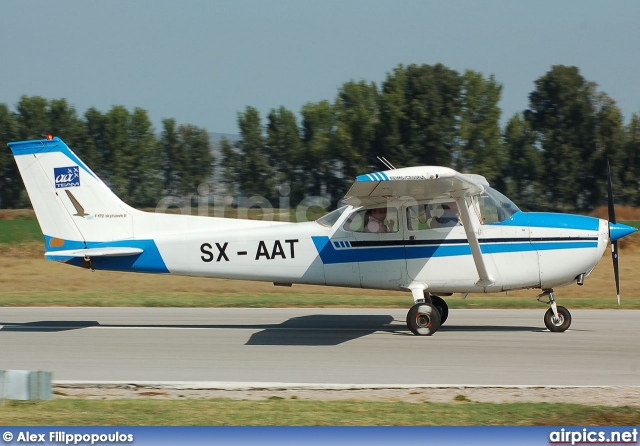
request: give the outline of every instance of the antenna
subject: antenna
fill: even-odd
[[[384,157],[377,156],[377,159],[389,169],[391,170],[395,170],[396,168]]]

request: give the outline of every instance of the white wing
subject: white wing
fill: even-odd
[[[391,197],[417,201],[453,198],[468,195],[476,195],[482,193],[489,185],[486,179],[479,175],[462,174],[450,168],[437,166],[420,166],[373,173],[358,176],[343,200],[344,203],[354,205],[372,205],[384,203]]]

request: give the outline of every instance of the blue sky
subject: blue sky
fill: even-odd
[[[82,115],[91,105],[106,113],[115,104],[146,109],[158,131],[162,118],[173,117],[180,123],[191,123],[213,132],[237,133],[236,114],[249,105],[258,107],[264,119],[270,109],[284,106],[298,113],[304,103],[335,99],[338,87],[350,79],[380,82],[397,64],[442,64],[461,72],[468,68],[495,77],[503,86],[502,100],[503,120],[528,107],[528,95],[534,88],[533,82],[556,64],[576,65],[587,80],[595,82],[618,103],[627,122],[632,113],[640,113],[640,1],[547,0],[539,1],[290,0],[182,1],[169,0],[105,1],[65,0],[3,1],[0,52],[2,68],[0,79],[0,102],[14,107],[21,95],[40,95],[50,99],[66,98]]]

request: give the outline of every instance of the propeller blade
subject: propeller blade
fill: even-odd
[[[608,176],[608,213],[609,223],[617,224],[615,213],[614,201],[613,196],[612,186],[611,171],[610,167],[609,160],[607,160]]]
[[[611,244],[612,257],[614,273],[615,282],[616,286],[617,300],[618,305],[620,305],[620,282],[619,277],[618,254],[618,242],[614,240]]]
[[[620,288],[619,273],[618,250],[618,244],[617,239],[613,240],[611,237],[611,227],[617,223],[615,213],[614,201],[612,187],[612,183],[611,170],[609,160],[607,160],[608,176],[608,216],[609,222],[608,226],[609,232],[609,238],[611,241],[612,258],[618,305],[620,305]]]

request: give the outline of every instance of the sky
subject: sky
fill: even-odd
[[[283,106],[299,114],[304,103],[335,99],[339,87],[347,81],[364,79],[380,85],[397,64],[443,64],[460,72],[469,69],[493,76],[503,87],[501,103],[502,123],[528,107],[528,95],[534,88],[534,82],[557,64],[577,66],[586,80],[598,83],[599,89],[613,98],[621,109],[627,123],[632,113],[640,113],[640,1],[560,0],[515,1],[411,0],[125,0],[94,1],[78,0],[4,0],[0,12],[0,101],[13,109],[22,95],[59,99],[64,97],[81,115],[92,106],[105,113],[114,105],[145,108],[158,132],[163,118],[174,118],[180,124],[192,124],[219,133],[238,133],[237,114],[249,106],[257,107],[265,123],[269,110]]]

